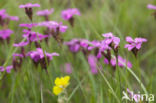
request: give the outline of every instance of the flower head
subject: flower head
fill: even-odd
[[[80,49],[79,40],[77,39],[72,39],[71,41],[63,43],[68,46],[71,52],[75,53],[79,51]]]
[[[62,22],[59,23],[55,21],[46,21],[44,22],[38,23],[38,26],[48,27],[47,28],[54,31],[55,32],[57,32],[57,30],[60,30],[58,31],[63,33],[64,31],[65,33],[68,28],[68,26],[62,25]]]
[[[5,40],[6,39],[10,37],[10,35],[14,32],[12,30],[8,29],[3,29],[5,30],[0,30],[0,38]]]
[[[27,24],[21,24],[18,26],[22,27],[26,27],[30,29],[33,27],[37,26],[37,24],[35,23],[29,23],[31,24],[25,23]]]
[[[21,42],[17,44],[13,44],[14,47],[23,47],[29,44],[29,42],[27,41],[25,42]]]
[[[80,17],[80,13],[78,9],[76,8],[68,8],[70,9],[63,10],[61,16],[62,14],[62,18],[65,20],[69,20],[70,19],[75,15],[79,15]]]
[[[11,65],[6,67],[0,66],[0,71],[2,72],[6,71],[8,73],[12,72],[11,71],[12,68],[13,70],[13,66]]]
[[[156,10],[156,6],[151,4],[149,4],[148,3],[147,8],[150,9]]]
[[[132,65],[130,61],[128,61],[120,56],[118,56],[118,66],[121,67],[126,67],[127,65],[128,68],[132,68]],[[113,58],[112,57],[110,62],[113,67],[116,67],[116,57]],[[109,62],[105,57],[104,62],[105,64],[109,64]]]
[[[53,92],[55,95],[59,95],[69,84],[70,77],[68,76],[64,76],[66,77],[60,77],[62,78],[57,77],[55,80],[55,86],[53,88]]]
[[[26,38],[27,38],[27,40],[32,42],[33,41],[38,41],[44,39],[48,37],[48,35],[44,35],[37,32],[35,32],[28,30],[24,29],[23,32],[24,32],[23,37]]]
[[[39,16],[47,16],[53,13],[54,11],[54,9],[52,7],[50,10],[46,9],[41,11],[38,11],[36,14]]]
[[[52,60],[53,58],[53,56],[59,56],[59,54],[57,53],[49,53],[45,52],[45,56],[43,50],[41,48],[37,48],[36,51],[32,51],[27,53],[27,56],[30,56],[33,60],[34,62],[38,62],[43,59],[45,59],[45,57],[46,55],[48,60]]]
[[[127,44],[126,43],[125,48],[129,48],[127,49],[130,51],[135,48],[138,50],[140,49],[143,42],[147,42],[147,39],[143,38],[136,38],[133,40],[129,35],[128,37],[127,35],[126,40],[129,44]]]
[[[116,37],[110,32],[108,33],[102,34],[105,38],[105,43],[109,45],[113,48],[117,48],[118,47],[120,42],[120,38]]]
[[[41,7],[39,6],[41,5],[37,4],[28,3],[24,5],[20,5],[19,8],[25,8],[25,12],[27,16],[28,16],[31,21],[32,21],[33,11],[32,7]]]
[[[92,55],[89,55],[88,58],[88,62],[90,66],[91,70],[91,71],[93,74],[97,74],[98,73],[97,64],[98,60],[97,60],[96,56]]]
[[[20,5],[19,8],[29,8],[36,7],[40,7],[40,5],[36,3],[37,4],[28,3],[24,5]]]

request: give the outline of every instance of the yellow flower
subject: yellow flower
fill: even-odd
[[[60,94],[62,91],[64,89],[57,86],[54,86],[53,89],[53,93],[56,95]]]
[[[65,77],[58,78],[58,76],[55,80],[55,86],[53,88],[53,92],[55,95],[59,95],[69,84],[70,77],[69,76],[65,76]]]

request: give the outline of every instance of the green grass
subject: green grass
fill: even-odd
[[[20,17],[20,22],[12,22],[8,27],[15,31],[14,35],[11,38],[11,42],[9,45],[5,44],[0,44],[0,65],[10,65],[12,61],[12,53],[19,52],[19,49],[11,46],[13,43],[22,41],[22,28],[17,27],[21,23],[25,23],[30,22],[24,12],[24,9],[19,9],[18,6],[28,2],[37,3],[41,4],[41,8],[35,8],[34,11],[49,8],[54,8],[55,12],[51,16],[50,20],[62,21],[64,24],[69,26],[69,28],[66,33],[63,34],[64,41],[68,41],[74,38],[84,38],[90,40],[103,40],[102,33],[112,32],[121,39],[119,54],[131,61],[133,65],[132,69],[122,68],[118,67],[119,71],[118,70],[114,72],[109,66],[104,64],[102,59],[100,62],[103,68],[98,75],[91,75],[90,68],[85,58],[81,52],[77,53],[75,56],[69,52],[66,46],[60,48],[55,40],[51,38],[48,47],[43,41],[41,45],[43,49],[49,52],[57,52],[61,55],[58,57],[54,57],[49,66],[48,67],[48,75],[41,67],[35,68],[30,58],[24,60],[21,70],[18,72],[12,71],[11,74],[5,74],[1,73],[0,88],[0,103],[57,103],[57,97],[52,92],[52,88],[54,85],[54,81],[56,77],[65,76],[66,74],[61,71],[61,67],[64,63],[68,62],[72,63],[73,67],[73,73],[69,76],[71,76],[70,84],[67,89],[68,93],[68,103],[130,103],[127,101],[121,101],[122,91],[129,88],[137,93],[139,91],[142,93],[148,92],[150,94],[156,94],[156,88],[155,90],[156,82],[156,41],[156,28],[156,21],[152,15],[151,17],[152,10],[148,10],[146,7],[148,3],[156,4],[156,1],[152,0],[84,0],[39,0],[35,1],[29,0],[0,0],[0,9],[6,9],[10,15],[16,15]],[[143,44],[142,48],[137,59],[128,50],[124,48],[125,43],[125,37],[129,35],[133,37],[144,37],[148,39],[148,42]],[[60,14],[63,9],[69,8],[70,7],[75,7],[79,8],[82,13],[80,17],[76,17],[75,23],[75,27],[71,28],[67,21],[62,20]],[[34,15],[33,23],[34,22],[44,21],[41,17]],[[42,28],[32,28],[36,31],[42,33]],[[142,88],[139,83],[140,80],[140,71],[143,78],[141,78]],[[36,48],[31,48],[34,50]]]

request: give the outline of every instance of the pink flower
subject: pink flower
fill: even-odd
[[[63,10],[61,14],[63,19],[65,20],[69,20],[70,19],[75,15],[79,15],[80,17],[80,13],[78,9],[76,8],[68,8],[70,9]]]
[[[116,37],[110,32],[108,33],[102,34],[105,38],[105,43],[112,46],[114,47],[112,48],[117,48],[118,47],[120,42],[120,38]],[[111,44],[112,44],[113,45],[111,45]]]
[[[68,28],[68,26],[62,25],[62,22],[59,23],[55,21],[47,21],[39,23],[38,22],[38,26],[41,26],[49,28],[50,30],[54,30],[55,33],[57,30],[58,29],[60,30],[58,31],[63,33],[64,31],[65,33]]]
[[[41,48],[37,48],[36,51],[32,51],[27,53],[27,56],[30,56],[33,60],[34,62],[38,62],[43,59],[45,59],[45,54],[46,55],[48,60],[52,60],[53,56],[59,56],[59,54],[57,53],[47,53],[46,51],[44,56],[44,54],[43,50]]]
[[[29,23],[31,24],[25,23],[27,24],[21,24],[18,26],[22,27],[26,27],[30,29],[33,27],[37,26],[37,24],[35,23]]]
[[[0,19],[2,19],[3,20],[6,19],[14,21],[18,21],[20,19],[16,16],[10,16],[7,14],[5,9],[1,9],[3,10],[0,10]],[[1,20],[0,20],[0,21],[1,21]]]
[[[26,37],[28,41],[38,41],[44,39],[48,37],[48,35],[44,35],[37,32],[35,32],[28,30],[24,29],[23,32],[24,32],[23,36],[25,39]]]
[[[32,21],[33,14],[33,10],[32,7],[40,7],[40,5],[38,4],[34,4],[28,3],[24,5],[20,5],[19,8],[25,8],[25,12],[27,16],[28,16],[31,21]]]
[[[118,56],[118,66],[122,68],[122,67],[126,67],[127,65],[128,68],[132,68],[132,66],[131,62],[124,59],[120,56]],[[117,66],[116,65],[116,57],[115,57],[111,59],[111,62],[110,62],[113,67]],[[104,61],[105,64],[109,64],[108,60],[105,58]]]
[[[10,37],[10,35],[14,32],[12,30],[8,29],[3,29],[5,30],[0,30],[0,38],[5,40],[6,39]]]
[[[13,44],[13,46],[18,47],[23,47],[29,44],[28,40],[27,42],[21,42],[17,44]]]
[[[11,56],[13,56],[13,58],[18,57],[22,58],[25,57],[21,54],[15,53]]]
[[[40,7],[40,5],[36,3],[37,4],[28,3],[24,5],[20,5],[19,8],[29,8],[36,7]]]
[[[96,56],[90,54],[88,57],[88,62],[90,66],[91,70],[91,71],[93,74],[97,74],[98,73],[97,64],[98,60],[97,60]]]
[[[68,46],[71,52],[75,53],[79,51],[80,50],[80,46],[79,41],[78,39],[72,39],[71,41],[63,43]]]
[[[2,72],[6,71],[8,73],[12,72],[11,71],[12,68],[13,70],[13,66],[11,64],[10,66],[4,67],[0,66],[0,71]]]
[[[94,49],[95,48],[99,48],[101,46],[101,42],[99,41],[93,40],[95,41],[90,42],[90,46],[89,44],[88,49],[89,51]]]
[[[50,10],[46,9],[41,11],[38,11],[36,14],[39,16],[47,16],[53,13],[54,11],[54,9],[52,7]]]
[[[127,47],[130,52],[132,49],[136,49],[139,50],[140,49],[143,42],[147,42],[147,39],[143,38],[136,38],[133,40],[129,35],[128,37],[127,35],[126,40],[129,44],[126,44],[125,47],[126,49]]]
[[[150,9],[156,10],[156,6],[151,4],[149,4],[148,3],[147,8]]]

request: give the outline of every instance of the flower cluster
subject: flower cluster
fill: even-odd
[[[56,95],[58,95],[64,91],[65,89],[69,84],[70,77],[69,76],[65,76],[65,77],[58,78],[58,76],[55,80],[55,86],[53,88],[53,93]]]
[[[65,20],[68,20],[71,26],[74,26],[74,17],[72,16],[76,15],[80,16],[80,13],[78,9],[76,8],[68,8],[70,9],[63,10],[61,16],[62,14],[62,18]]]
[[[135,38],[134,41],[131,37],[127,36],[129,37],[126,37],[126,41],[130,44],[126,44],[125,47],[126,48],[128,48],[128,50],[133,52],[136,57],[137,55],[137,53],[140,49],[143,42],[147,42],[147,39],[143,38]]]
[[[2,41],[7,40],[9,44],[10,35],[13,34],[13,31],[8,28],[8,27],[10,20],[14,21],[18,21],[20,19],[16,16],[10,16],[7,14],[5,9],[1,9],[3,10],[0,10],[0,25],[2,28],[2,30],[0,30],[0,41]]]
[[[5,72],[10,73],[13,68],[13,66],[11,64],[10,66],[4,67],[0,66],[0,71],[2,72],[7,71]]]
[[[70,51],[75,54],[76,53],[80,51],[82,51],[88,61],[89,65],[90,65],[91,71],[93,74],[97,74],[98,70],[98,67],[100,70],[101,66],[100,64],[99,66],[99,60],[103,58],[101,57],[104,57],[104,63],[107,64],[111,65],[114,69],[115,71],[116,66],[118,66],[122,68],[125,67],[132,68],[132,66],[131,62],[125,59],[118,54],[120,39],[120,38],[113,35],[114,34],[110,32],[108,33],[102,34],[103,38],[104,37],[106,38],[100,41],[96,41],[96,40],[91,41],[84,39],[77,39],[75,38],[68,42],[64,42],[65,45],[67,45]],[[136,56],[136,53],[140,50],[142,43],[147,41],[146,39],[142,38],[135,38],[134,40],[130,37],[126,37],[126,41],[130,44],[126,44],[125,47],[126,49],[127,47],[129,51],[133,51],[133,52]],[[113,51],[115,56],[111,56],[113,55],[112,51]],[[92,53],[93,51],[94,55]],[[117,58],[119,59],[116,59]]]

